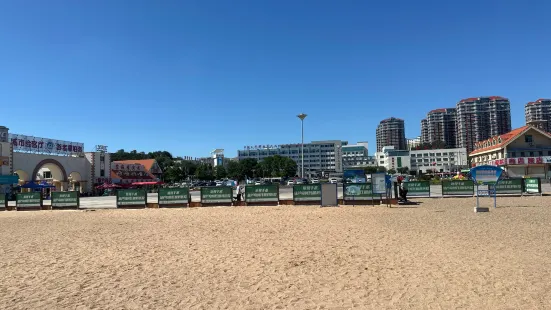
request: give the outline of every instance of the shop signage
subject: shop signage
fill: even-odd
[[[0,167],[5,166],[9,166],[9,162],[10,163],[9,157],[5,156],[0,156]]]
[[[98,179],[97,177],[95,182],[96,184],[99,183],[108,183],[108,184],[112,182],[111,178],[99,177]]]
[[[528,193],[540,193],[540,179],[534,178],[526,178],[524,179],[525,185],[525,191]]]
[[[23,207],[23,208],[28,207],[41,207],[42,205],[42,197],[41,192],[33,192],[29,193],[18,193],[16,196],[16,205],[18,208]]]
[[[473,181],[469,180],[455,180],[451,181],[442,181],[442,196],[451,195],[474,195],[474,185]]]
[[[141,205],[145,206],[147,203],[147,194],[145,190],[141,189],[127,189],[123,190],[117,190],[117,206],[124,206]]]
[[[430,196],[430,182],[428,181],[413,181],[411,182],[404,182],[404,186],[408,191],[407,195],[414,196]]]
[[[522,179],[503,179],[497,184],[496,189],[496,193],[499,194],[521,194],[522,192]]]
[[[245,194],[246,202],[279,202],[279,187],[276,185],[251,185],[245,187]]]
[[[52,192],[51,199],[51,204],[53,208],[58,207],[74,207],[78,208],[79,206],[79,193],[75,191],[70,191],[68,192]]]
[[[107,146],[103,145],[97,145],[95,146],[96,152],[107,153]]]
[[[144,171],[145,169],[143,165],[139,164],[126,164],[112,163],[111,167],[113,170],[117,170],[136,171]]]
[[[82,143],[73,142],[30,136],[15,134],[9,134],[9,139],[13,147],[13,151],[17,152],[36,153],[46,154],[65,155],[81,154],[84,150],[84,144]]]
[[[19,180],[19,177],[16,175],[0,175],[0,184],[17,184]]]
[[[296,201],[321,201],[321,184],[304,184],[302,185],[294,185],[293,188],[293,200]]]
[[[231,203],[233,198],[233,192],[232,187],[222,186],[216,187],[201,187],[201,203]]]
[[[344,187],[344,200],[369,200],[373,199],[373,195],[372,184],[370,183],[365,183],[363,184],[345,184]]]
[[[8,132],[8,128],[1,126],[0,127],[0,142],[8,142],[8,138],[9,136]]]
[[[6,195],[4,193],[0,193],[0,209],[2,209],[6,207],[7,205],[6,199]]]
[[[177,205],[188,204],[189,200],[189,188],[160,188],[158,193],[159,197],[158,202],[159,200],[159,205]]]
[[[545,157],[520,157],[518,158],[508,158],[507,160],[507,164],[510,165],[517,165],[536,164],[543,164],[547,162]],[[505,162],[505,159],[500,160]],[[502,165],[504,164],[499,164]]]

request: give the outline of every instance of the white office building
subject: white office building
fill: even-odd
[[[349,169],[365,167],[370,166],[377,166],[376,157],[368,155],[368,142],[359,142],[354,145],[343,145],[342,150],[342,157],[343,169]]]
[[[327,140],[325,141],[314,141],[304,144],[304,171],[305,177],[322,176],[326,176],[336,174],[342,174],[343,170],[342,159],[343,147],[349,144],[347,141],[335,140]],[[271,145],[261,145],[247,146],[242,150],[238,150],[238,160],[243,160],[249,158],[253,158],[260,161],[267,157],[277,155],[293,159],[297,164],[298,168],[297,175],[300,175],[301,167],[301,143],[295,144]]]
[[[397,150],[392,146],[384,146],[381,152],[377,152],[375,155],[377,162],[377,166],[381,166],[386,168],[388,170],[396,170],[399,168],[409,167],[410,162],[409,151],[407,150]]]
[[[451,149],[416,150],[410,151],[410,157],[411,163],[409,167],[411,171],[416,171],[417,174],[425,173],[456,172],[469,167],[468,166],[467,156],[468,156],[466,148],[453,148]]]

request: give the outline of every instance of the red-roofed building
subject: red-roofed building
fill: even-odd
[[[501,135],[494,136],[488,139],[476,142],[474,145],[475,149],[469,154],[472,166],[487,165],[494,165],[504,167],[510,177],[520,177],[525,176],[546,178],[549,174],[549,167],[551,163],[551,134],[541,130],[532,126],[524,126]]]
[[[143,182],[162,181],[162,171],[155,159],[147,159],[145,160],[131,160],[115,161],[111,163],[111,178],[114,183],[128,183]]]

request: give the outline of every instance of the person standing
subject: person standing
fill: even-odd
[[[236,201],[240,202],[241,200],[241,187],[238,182],[236,189],[236,198],[235,196]]]

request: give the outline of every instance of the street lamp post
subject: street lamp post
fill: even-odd
[[[307,116],[307,114],[302,113],[296,116],[301,120],[301,178],[304,178],[304,124],[304,120]]]

